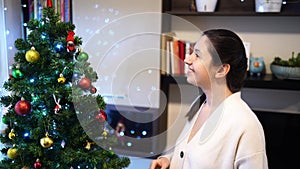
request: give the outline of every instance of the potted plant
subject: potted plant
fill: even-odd
[[[278,56],[274,58],[273,62],[270,64],[270,68],[273,75],[280,79],[289,79],[300,80],[300,54],[299,52],[295,58],[294,53],[293,51],[292,53],[292,57],[287,59],[287,60],[282,59],[279,57]]]

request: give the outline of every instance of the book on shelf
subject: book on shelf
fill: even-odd
[[[177,75],[183,75],[185,74],[187,70],[187,66],[184,62],[184,59],[189,56],[192,51],[191,52],[191,47],[193,44],[192,42],[180,39],[181,38],[176,37],[176,34],[172,32],[167,32],[169,33],[163,33],[162,36],[162,40],[161,45],[162,49],[161,58],[161,66],[162,74]]]
[[[168,32],[166,33],[162,33],[161,36],[161,73],[164,74],[168,74],[170,70],[170,59],[168,55],[169,55],[170,49],[170,44],[169,46],[168,42],[172,41],[176,34],[173,32]]]
[[[71,0],[50,0],[52,3],[52,7],[55,8],[55,12],[60,15],[62,23],[63,22],[71,22]],[[48,0],[29,0],[27,1],[28,9],[28,13],[29,19],[36,19],[40,20],[42,18],[43,12],[43,8],[46,8],[47,6],[47,1],[50,1]]]
[[[250,65],[250,53],[251,43],[249,42],[245,42],[242,44],[244,44],[247,60],[247,71],[249,71]]]
[[[193,51],[192,47],[193,43],[191,46],[191,43],[185,43],[185,58],[189,57],[190,55]],[[188,69],[188,65],[186,64],[184,64],[184,72],[187,73]]]
[[[186,42],[183,42],[185,41],[179,39],[178,41],[177,39],[178,52],[179,64],[178,62],[179,70],[179,74],[185,74],[185,70],[184,69],[185,65],[184,61],[185,57],[185,50],[186,50],[185,48]]]
[[[174,75],[179,75],[181,74],[180,69],[180,64],[181,60],[179,54],[179,44],[177,39],[173,39],[173,40],[170,45],[173,45],[170,47],[170,51],[171,57],[170,56],[171,62],[171,73]]]
[[[72,22],[72,0],[22,0],[22,4],[26,6],[26,8],[27,9],[23,10],[23,22],[25,23],[29,22],[30,19],[35,19],[39,20],[42,19],[43,15],[43,9],[50,6],[49,5],[50,3],[53,9],[54,7],[55,12],[60,16],[60,20],[63,22]],[[30,32],[29,31],[25,25],[23,32],[24,30],[23,34],[24,38],[26,38]]]

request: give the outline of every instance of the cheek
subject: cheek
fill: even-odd
[[[194,64],[195,68],[195,73],[199,76],[207,75],[208,74],[208,70],[206,66],[202,62],[198,62]]]
[[[204,64],[198,64],[200,65],[195,65],[195,72],[194,77],[196,81],[197,84],[206,84],[206,82],[208,82],[210,78],[209,79],[210,74],[209,76],[209,70],[204,66],[202,65]]]

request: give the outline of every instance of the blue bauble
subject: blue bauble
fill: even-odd
[[[73,78],[75,80],[79,79],[79,77],[80,79],[82,74],[78,72],[74,72],[73,75],[72,79]]]
[[[63,43],[62,42],[58,42],[56,43],[55,43],[54,47],[57,53],[58,52],[62,52],[64,49]]]

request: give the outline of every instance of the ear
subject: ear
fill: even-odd
[[[228,64],[223,64],[219,66],[215,75],[215,78],[219,78],[226,77],[226,76],[228,73],[230,69],[230,65]]]

